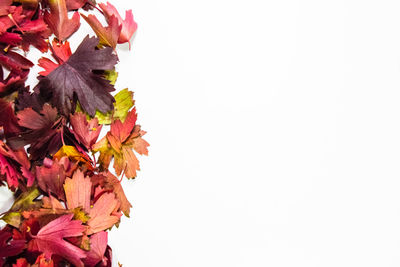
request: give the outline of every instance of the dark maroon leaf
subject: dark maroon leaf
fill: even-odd
[[[48,75],[40,80],[38,87],[41,93],[47,99],[50,95],[52,104],[64,115],[71,113],[72,108],[78,99],[84,111],[94,116],[97,109],[103,113],[105,113],[113,109],[113,105],[114,99],[110,93],[115,90],[108,80],[97,74],[93,73],[94,70],[109,70],[113,69],[118,60],[117,56],[113,53],[113,49],[109,47],[98,49],[97,46],[99,42],[98,38],[87,36],[81,44],[68,60],[58,67]]]
[[[56,109],[52,108],[49,104],[45,104],[39,114],[31,108],[27,108],[19,112],[17,116],[19,120],[19,125],[27,129],[21,132],[20,136],[9,138],[8,141],[13,148],[19,148],[29,144],[31,145],[28,151],[31,155],[32,159],[35,160],[42,158],[48,154],[55,154],[62,145],[61,130],[62,126],[61,122],[58,118]]]
[[[12,235],[8,230],[7,232],[7,228],[4,228],[4,229],[0,231],[0,266],[2,266],[4,262],[4,258],[7,257],[18,255],[20,253],[21,253],[25,246],[25,240],[10,240],[12,236]]]

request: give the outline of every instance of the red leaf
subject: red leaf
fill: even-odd
[[[125,194],[122,186],[120,182],[117,177],[110,172],[101,174],[95,175],[94,174],[91,178],[93,185],[95,189],[95,199],[100,195],[106,192],[113,192],[120,203],[120,209],[128,218],[130,213],[131,204],[128,200]]]
[[[8,186],[12,189],[18,188],[19,185],[18,180],[23,180],[27,179],[27,185],[32,186],[34,181],[34,177],[29,170],[30,166],[30,163],[27,158],[25,150],[23,148],[15,151],[8,147],[4,142],[0,140],[0,170],[1,174],[5,176],[7,180]]]
[[[46,76],[54,70],[60,65],[67,61],[72,54],[68,40],[63,43],[62,42],[58,42],[54,39],[52,42],[52,54],[55,59],[56,59],[57,63],[55,63],[49,59],[43,57],[39,59],[39,66],[45,69],[45,71],[39,72],[40,75],[45,76]]]
[[[100,41],[100,44],[108,46],[115,48],[118,42],[119,37],[121,32],[122,27],[123,26],[118,23],[118,19],[113,15],[108,19],[108,26],[104,27],[97,18],[93,15],[89,15],[86,17],[85,15],[81,14],[81,15],[93,29]]]
[[[30,144],[28,151],[30,153],[33,160],[43,158],[48,154],[52,155],[57,152],[62,145],[62,139],[61,137],[62,133],[69,133],[68,129],[64,129],[60,118],[58,120],[58,114],[56,109],[51,107],[49,104],[45,104],[39,114],[32,108],[27,108],[21,111],[17,115],[19,121],[19,125],[27,129],[20,133],[20,136],[11,138],[8,140],[13,146],[18,148]]]
[[[19,34],[15,33],[5,32],[4,33],[0,35],[0,41],[1,43],[5,43],[9,45],[15,46],[19,44],[22,40],[22,38]]]
[[[17,260],[16,264],[13,264],[13,267],[30,267],[30,265],[25,258],[21,258]]]
[[[115,16],[118,20],[119,25],[122,25],[122,27],[120,35],[118,41],[118,43],[122,43],[129,42],[131,38],[137,29],[137,24],[134,20],[133,15],[131,10],[126,11],[125,20],[123,20],[121,16],[113,5],[108,2],[107,3],[107,4],[100,3],[99,6],[103,11],[107,21],[111,20],[112,16]]]
[[[44,166],[36,166],[36,174],[39,187],[44,191],[54,193],[60,200],[65,200],[63,186],[65,179],[65,170],[64,166],[57,161],[52,161],[46,158]]]
[[[70,116],[70,120],[73,130],[73,132],[77,140],[81,142],[87,149],[91,149],[92,147],[96,142],[102,128],[102,126],[98,124],[98,119],[94,118],[89,121],[87,121],[86,115],[80,112],[78,112],[73,115]]]
[[[33,63],[24,57],[17,53],[12,51],[9,51],[5,52],[0,46],[0,65],[2,65],[7,68],[19,73],[20,73],[25,70],[29,70],[33,65]]]
[[[123,123],[119,120],[115,120],[111,125],[111,129],[104,138],[103,138],[93,146],[93,151],[100,152],[99,161],[103,169],[107,169],[113,157],[114,159],[114,168],[118,176],[124,171],[127,178],[132,178],[136,177],[136,171],[140,169],[139,162],[132,150],[133,148],[137,153],[147,155],[149,145],[142,137],[146,132],[141,130],[140,126],[135,124],[137,116],[136,115],[135,108],[128,113],[127,119]]]
[[[4,229],[0,230],[0,266],[3,266],[4,260],[4,258],[17,255],[22,252],[24,248],[26,243],[25,240],[10,240],[12,236],[10,232],[9,233],[5,227]]]
[[[106,263],[107,262],[107,258],[105,256],[106,249],[107,247],[108,233],[103,231],[92,235],[90,238],[90,249],[91,250],[86,253],[87,256],[84,260],[85,266],[92,267],[96,266],[98,263],[102,261]]]
[[[74,214],[69,214],[60,217],[52,221],[39,230],[38,234],[33,238],[36,244],[39,251],[43,252],[46,258],[50,259],[54,253],[55,254],[61,256],[73,264],[78,267],[84,267],[84,263],[80,260],[85,257],[85,252],[81,249],[64,240],[64,238],[69,237],[74,237],[81,236],[85,230],[85,226],[83,226],[81,221],[76,220],[72,220]]]
[[[80,25],[80,17],[78,12],[74,13],[71,19],[68,18],[66,4],[65,0],[49,0],[50,13],[46,12],[44,18],[47,23],[52,31],[56,36],[59,40],[63,41],[70,37],[73,33],[77,31]]]
[[[21,129],[18,124],[18,120],[16,116],[12,107],[12,104],[2,99],[0,99],[0,126],[2,126],[5,134],[7,136],[11,136],[16,134],[20,132],[22,130]]]

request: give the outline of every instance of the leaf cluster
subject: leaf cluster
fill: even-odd
[[[0,215],[0,219],[8,224],[0,230],[0,266],[28,267],[63,266],[92,267],[111,266],[112,251],[107,242],[109,229],[119,225],[122,215],[129,217],[131,206],[121,184],[122,177],[135,178],[140,167],[137,155],[147,155],[149,145],[143,138],[145,133],[138,124],[133,92],[124,89],[113,95],[118,74],[115,70],[118,59],[116,48],[118,44],[129,43],[137,28],[131,10],[127,11],[124,20],[112,4],[98,4],[93,0],[0,0],[0,186],[6,186],[15,193],[15,201],[10,210]],[[37,64],[44,69],[39,74],[36,86],[32,89],[25,85],[30,70],[35,64],[20,53],[28,51],[33,47],[44,53],[49,51],[52,58],[42,57]],[[81,17],[92,27],[96,37],[85,36],[75,51],[71,51],[68,38],[80,29]],[[105,17],[106,26],[99,21],[98,15]],[[108,168],[113,161],[113,169]]]

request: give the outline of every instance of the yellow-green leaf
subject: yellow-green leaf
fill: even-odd
[[[104,71],[104,77],[108,80],[109,80],[112,85],[115,85],[116,81],[118,77],[118,72],[117,72],[114,70],[108,70]]]
[[[133,96],[133,92],[129,91],[127,88],[122,90],[118,93],[114,97],[116,101],[114,104],[114,111],[109,112],[105,114],[98,111],[97,111],[95,116],[98,120],[100,125],[101,124],[111,124],[113,118],[114,119],[118,119],[124,122],[127,115],[130,109],[133,107],[134,103]]]
[[[41,201],[35,201],[36,198],[41,194],[39,190],[37,188],[33,187],[28,191],[23,193],[16,199],[10,210],[0,219],[11,225],[18,228],[21,222],[21,213],[22,211],[31,210],[37,208],[41,206]]]

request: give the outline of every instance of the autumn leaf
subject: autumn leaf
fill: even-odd
[[[89,0],[66,0],[67,9],[70,10],[76,10],[83,7],[88,1]]]
[[[74,174],[72,178],[67,178],[65,181],[64,188],[66,197],[67,207],[70,209],[74,209],[80,207],[86,211],[90,211],[90,206],[91,190],[92,184],[89,178],[85,178],[83,174],[79,169]]]
[[[81,236],[85,230],[85,226],[83,226],[81,221],[76,220],[72,220],[74,214],[68,214],[60,217],[52,221],[40,229],[36,236],[34,236],[34,241],[39,251],[43,252],[46,258],[50,259],[54,253],[55,254],[61,256],[72,263],[77,267],[85,267],[81,259],[86,256],[84,251],[76,246],[66,241],[64,238]]]
[[[4,97],[2,102],[7,102],[5,97],[7,97],[7,99],[11,100],[15,99],[13,95],[14,93],[24,89],[25,87],[25,80],[26,82],[28,72],[18,73],[12,72],[14,71],[9,72],[9,73],[5,79],[3,76],[3,69],[0,65],[0,97]],[[11,105],[10,103],[10,107],[12,107]]]
[[[106,173],[92,176],[91,179],[93,184],[96,188],[96,189],[100,188],[101,191],[106,191],[113,192],[120,203],[120,209],[128,218],[130,214],[130,209],[132,206],[130,202],[128,200],[125,194],[122,186],[121,183],[116,176],[115,176],[110,172]],[[96,192],[95,195],[100,194],[102,193],[100,192]]]
[[[119,207],[119,202],[115,198],[114,193],[104,193],[94,204],[89,213],[90,220],[86,223],[89,227],[87,231],[88,235],[102,231],[107,229],[111,227],[117,223],[120,219],[120,215],[116,212]]]
[[[90,238],[90,250],[86,253],[86,257],[84,260],[85,266],[91,267],[95,267],[100,262],[106,262],[107,260],[105,256],[105,254],[107,246],[108,234],[107,232],[102,231],[92,235]]]
[[[53,161],[46,158],[43,166],[36,166],[36,173],[39,187],[45,192],[50,192],[56,195],[60,200],[65,200],[65,197],[63,187],[64,182],[66,178],[66,169],[62,163],[57,160]]]
[[[19,187],[19,181],[26,182],[26,186],[32,186],[35,178],[29,169],[31,165],[23,148],[14,150],[7,146],[4,142],[0,140],[0,182],[5,179],[10,189],[14,190]]]
[[[87,149],[91,149],[96,142],[102,128],[102,126],[98,124],[98,119],[94,118],[88,121],[85,114],[80,112],[76,112],[76,113],[70,116],[70,121],[73,129],[73,133],[78,141],[84,145]]]
[[[137,29],[137,24],[134,20],[133,15],[131,10],[126,11],[125,20],[123,20],[121,16],[117,10],[113,5],[108,2],[106,3],[108,4],[100,3],[99,6],[103,11],[106,18],[109,23],[113,16],[117,18],[119,25],[122,25],[121,32],[118,41],[118,43],[122,43],[129,42],[130,45],[130,40]]]
[[[35,201],[35,199],[39,197],[40,193],[38,189],[36,188],[31,188],[28,192],[24,192],[17,198],[12,206],[1,218],[4,222],[17,228],[19,228],[21,221],[21,212],[37,208],[41,206],[41,202],[39,201]]]
[[[0,65],[4,66],[4,67],[12,70],[17,73],[21,73],[30,69],[33,65],[33,63],[21,55],[13,51],[7,50],[5,52],[5,48],[0,46]]]
[[[11,233],[7,231],[7,228],[3,228],[5,229],[0,230],[0,266],[3,266],[4,261],[4,257],[5,258],[17,255],[22,252],[24,248],[26,243],[25,240],[10,240],[12,236],[12,234]]]
[[[115,16],[111,16],[108,21],[108,26],[106,27],[105,28],[95,16],[90,14],[91,15],[86,16],[82,14],[81,15],[91,27],[96,34],[99,39],[99,44],[111,47],[115,49],[116,46],[118,42],[118,39],[120,35],[122,27],[122,25],[119,25],[118,20]]]
[[[27,129],[22,131],[18,137],[10,138],[9,141],[12,147],[19,148],[29,144],[31,145],[28,151],[31,155],[33,159],[43,158],[47,154],[54,154],[62,145],[62,125],[56,109],[51,107],[49,104],[45,104],[39,114],[32,108],[27,108],[17,113],[17,116],[19,121],[19,125]]]
[[[67,61],[72,54],[70,47],[69,41],[65,41],[64,43],[57,41],[54,39],[52,42],[52,54],[55,59],[58,63],[55,63],[49,59],[44,57],[40,58],[38,62],[40,67],[44,68],[46,70],[39,72],[40,75],[45,76],[46,76],[54,70],[61,64],[62,64]]]
[[[130,109],[133,107],[134,103],[133,96],[133,92],[130,91],[126,88],[119,92],[114,96],[115,100],[114,106],[114,110],[105,114],[101,113],[102,112],[97,111],[95,117],[99,119],[98,120],[100,124],[111,124],[112,120],[112,119],[117,120],[117,119],[123,122],[124,122],[127,115]]]
[[[34,20],[26,19],[23,21],[19,27],[19,30],[23,32],[20,37],[21,37],[21,47],[24,51],[28,51],[31,45],[35,47],[44,53],[48,50],[48,44],[46,40],[51,34],[50,30],[45,22],[41,13],[39,13],[38,18]]]
[[[65,0],[47,0],[50,7],[50,12],[45,12],[45,20],[49,26],[52,31],[56,36],[59,40],[63,41],[70,37],[73,33],[77,31],[80,25],[80,17],[78,12],[74,13],[71,19],[68,18],[67,9]]]
[[[91,159],[89,157],[84,151],[78,151],[78,149],[74,146],[67,145],[63,145],[60,149],[53,157],[55,159],[60,159],[66,157],[76,163],[83,163],[86,167],[87,169],[92,170],[94,169],[91,163]]]
[[[21,131],[21,129],[18,123],[18,120],[14,112],[14,110],[11,103],[3,99],[0,99],[0,126],[2,126],[3,127],[5,136],[7,137],[15,135]]]
[[[37,267],[54,267],[54,263],[53,260],[47,260],[44,254],[42,254],[38,256],[35,262],[36,265],[38,265]],[[31,267],[35,267],[35,265],[33,266]]]
[[[141,137],[146,133],[141,130],[140,126],[136,124],[137,115],[135,109],[129,112],[125,121],[115,120],[111,125],[111,129],[104,138],[94,145],[93,150],[95,152],[100,152],[99,161],[103,169],[107,169],[113,157],[114,159],[114,168],[118,176],[119,175],[124,172],[127,178],[132,178],[136,177],[136,171],[140,169],[139,162],[132,149],[133,149],[138,153],[142,155],[147,155],[148,153],[147,147],[150,145]]]
[[[75,95],[82,107],[89,115],[94,116],[97,108],[101,112],[105,113],[113,109],[114,98],[109,93],[115,89],[109,82],[101,76],[91,72],[94,70],[112,70],[117,61],[117,57],[113,52],[112,48],[107,47],[102,49],[96,49],[98,43],[98,39],[93,37],[89,39],[88,35],[82,42],[75,52],[70,56],[68,60],[55,69],[45,77],[41,79],[37,87],[43,95],[50,99],[53,105],[64,115],[68,115],[72,109],[72,106],[76,104]]]
[[[13,267],[30,267],[30,265],[25,258],[21,258],[17,260],[15,264],[13,264]]]

